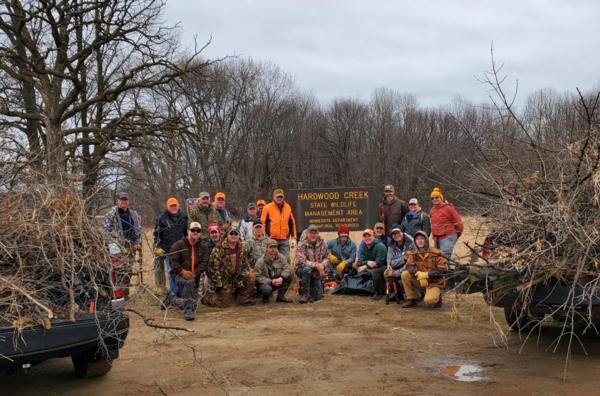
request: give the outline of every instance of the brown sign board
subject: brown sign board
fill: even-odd
[[[337,231],[338,226],[345,225],[352,231],[362,230],[366,228],[371,228],[378,218],[379,210],[378,205],[380,200],[374,187],[345,187],[341,188],[299,189],[289,190],[286,195],[286,199],[291,206],[296,220],[299,233],[311,224],[316,225],[320,231]]]

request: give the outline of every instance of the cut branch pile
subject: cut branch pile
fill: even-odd
[[[587,329],[594,328],[591,305],[600,303],[600,170],[600,128],[590,123],[581,140],[571,143],[549,147],[533,142],[524,149],[525,157],[513,158],[495,152],[496,160],[477,167],[477,180],[482,187],[481,194],[488,202],[486,214],[493,229],[482,249],[489,254],[481,254],[477,263],[468,269],[474,279],[486,277],[484,291],[498,295],[509,289],[518,289],[522,297],[521,306],[525,307],[537,285],[566,284],[570,289],[568,298],[559,306],[552,307],[552,314],[556,314],[565,320],[565,333],[580,325]]]
[[[110,288],[110,259],[99,226],[93,218],[86,213],[86,201],[74,190],[62,188],[49,188],[37,185],[35,189],[18,193],[12,192],[0,194],[0,326],[14,326],[19,329],[29,325],[42,324],[48,329],[52,318],[63,318],[75,320],[77,313],[88,309],[92,301],[97,309],[101,307],[100,301],[107,300]]]

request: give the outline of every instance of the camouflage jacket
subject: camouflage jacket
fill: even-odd
[[[285,256],[278,252],[278,256],[273,260],[271,260],[265,256],[263,256],[257,261],[255,269],[256,275],[256,282],[259,284],[271,284],[271,280],[281,277],[284,278],[288,278],[291,276],[291,272],[289,263]]]
[[[264,255],[266,251],[267,243],[269,239],[265,234],[261,239],[257,239],[253,236],[246,241],[245,242],[246,248],[249,258],[249,264],[251,268],[255,268],[257,261]]]
[[[243,242],[238,242],[237,271],[233,272],[233,265],[228,252],[229,247],[226,239],[213,249],[210,257],[208,277],[214,288],[222,288],[226,291],[235,289],[234,284],[240,287],[244,286],[243,278],[248,276],[250,269],[248,262],[248,255],[245,246]]]
[[[201,224],[202,228],[202,238],[208,238],[208,226],[213,223],[217,224],[222,225],[221,217],[216,209],[212,205],[205,207],[198,205],[193,207],[189,214],[189,223],[193,222],[197,222]]]
[[[306,233],[304,232],[301,237],[297,247],[296,256],[296,260],[297,266],[306,266],[314,268],[316,264],[321,263],[326,267],[328,264],[328,248],[326,242],[320,235],[314,245],[309,242],[306,237]]]

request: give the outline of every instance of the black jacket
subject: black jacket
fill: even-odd
[[[166,210],[157,218],[154,230],[154,246],[161,248],[168,252],[173,244],[187,235],[187,230],[188,216],[179,211],[177,215],[172,215]]]

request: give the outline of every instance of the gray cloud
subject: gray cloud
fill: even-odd
[[[271,61],[293,76],[298,86],[312,92],[325,103],[340,95],[368,99],[375,88],[383,86],[415,95],[421,104],[434,105],[449,103],[457,94],[474,102],[485,101],[488,94],[485,86],[476,81],[474,76],[480,76],[490,67],[490,45],[493,40],[497,60],[505,64],[505,71],[513,81],[518,77],[522,96],[539,89],[549,87],[561,91],[574,91],[576,87],[587,89],[598,85],[600,77],[597,66],[600,62],[600,29],[596,28],[600,15],[600,4],[596,1],[506,1],[500,2],[476,1],[347,1],[267,0],[245,1],[169,0],[166,17],[170,23],[182,22],[182,40],[189,46],[195,34],[201,42],[212,34],[213,42],[204,54],[214,58],[229,55],[248,56],[260,61]]]

